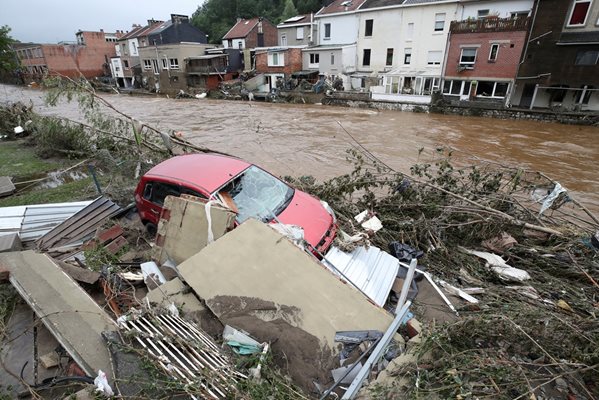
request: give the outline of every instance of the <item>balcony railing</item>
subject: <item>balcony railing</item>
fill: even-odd
[[[482,19],[472,19],[460,21],[452,21],[450,27],[450,33],[474,33],[495,32],[499,32],[528,30],[530,21],[530,17],[522,18],[503,18],[505,19],[491,17],[487,17]]]

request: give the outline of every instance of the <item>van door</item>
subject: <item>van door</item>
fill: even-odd
[[[143,215],[141,215],[142,220],[144,219],[156,225],[158,224],[158,222],[166,196],[170,195],[179,197],[181,193],[181,186],[157,181],[148,181],[144,188],[142,196],[142,207],[144,210]]]

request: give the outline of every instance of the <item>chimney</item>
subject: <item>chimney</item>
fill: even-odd
[[[183,23],[188,23],[189,21],[189,20],[188,16],[185,15],[171,14],[171,20],[174,24]]]
[[[242,18],[238,17],[237,18],[237,23],[241,22]]]

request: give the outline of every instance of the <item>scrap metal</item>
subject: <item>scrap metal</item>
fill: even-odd
[[[207,334],[203,333],[197,325],[180,317],[167,314],[149,315],[137,315],[131,314],[126,318],[121,318],[119,322],[121,330],[132,336],[170,377],[187,385],[198,385],[203,398],[218,399],[225,399],[237,393],[236,384],[247,376],[235,370],[229,359]]]

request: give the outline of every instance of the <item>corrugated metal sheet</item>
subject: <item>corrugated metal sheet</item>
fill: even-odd
[[[374,246],[370,246],[367,250],[365,247],[359,247],[350,253],[346,253],[334,247],[324,256],[322,263],[333,272],[348,280],[357,288],[361,291],[378,305],[382,307],[385,303],[397,275],[399,268],[399,262],[396,258]]]
[[[119,212],[122,209],[116,204],[104,197],[100,197],[84,208],[80,210],[46,233],[35,242],[39,250],[45,250],[55,247],[66,246],[74,242],[79,242],[93,235],[98,227],[102,225],[107,219]]]
[[[81,201],[83,202],[61,203],[57,203],[38,205],[31,205],[0,208],[0,232],[18,232],[22,242],[30,241],[34,241],[88,205],[92,203],[91,201]]]

